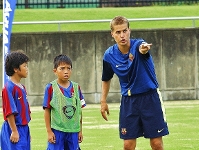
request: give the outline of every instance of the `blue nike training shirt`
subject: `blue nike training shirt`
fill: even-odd
[[[152,57],[149,52],[146,54],[141,54],[139,51],[139,47],[144,40],[140,39],[131,39],[130,42],[130,50],[128,54],[122,54],[119,49],[117,44],[115,44],[107,49],[104,54],[103,61],[102,81],[106,81],[110,80],[113,76],[115,74],[118,76],[121,88],[121,94],[124,96],[128,96],[128,89],[130,89],[132,95],[133,94],[138,94],[150,91],[151,90],[158,88],[158,84],[155,72],[155,69]]]

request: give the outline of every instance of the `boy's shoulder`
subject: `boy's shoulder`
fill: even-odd
[[[57,84],[57,80],[52,80],[54,81],[49,82],[47,85]],[[78,83],[70,80],[71,83],[74,84],[78,84]]]
[[[46,88],[53,88],[53,86],[58,85],[57,82],[57,80],[54,80],[50,82],[46,85]],[[70,80],[70,87],[78,87],[80,85],[78,83]]]
[[[3,88],[4,89],[11,90],[16,86],[18,85],[15,85],[12,81],[8,80]],[[22,86],[24,87],[23,84]]]
[[[73,81],[69,81],[74,85],[78,85],[78,83]]]

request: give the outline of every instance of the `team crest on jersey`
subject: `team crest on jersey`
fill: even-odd
[[[121,128],[121,133],[124,135],[127,133],[126,128]]]
[[[66,105],[68,106],[65,106],[62,108],[63,112],[68,119],[70,119],[74,116],[76,109],[75,107],[71,105]]]
[[[133,61],[134,57],[130,52],[129,54],[129,60],[132,61]]]

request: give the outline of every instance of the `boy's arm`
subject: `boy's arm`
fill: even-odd
[[[82,127],[82,114],[81,112],[80,125],[80,133],[79,131],[78,140],[80,144],[83,140]]]
[[[17,143],[19,140],[19,135],[16,125],[15,121],[15,117],[14,114],[12,114],[8,116],[7,119],[10,127],[12,131],[10,138],[10,141],[14,143]]]
[[[48,135],[48,141],[51,143],[55,143],[56,141],[54,133],[52,131],[51,126],[51,122],[50,117],[51,119],[51,113],[49,108],[45,108],[44,112],[44,116],[46,128]]]

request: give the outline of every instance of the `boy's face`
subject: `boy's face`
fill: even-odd
[[[14,69],[16,74],[20,77],[22,78],[26,78],[28,74],[28,63],[24,63],[20,65],[18,69]]]
[[[63,81],[68,81],[71,75],[72,71],[71,65],[65,63],[61,63],[57,68],[53,70],[55,74],[56,76],[57,74],[58,79],[62,80]]]

